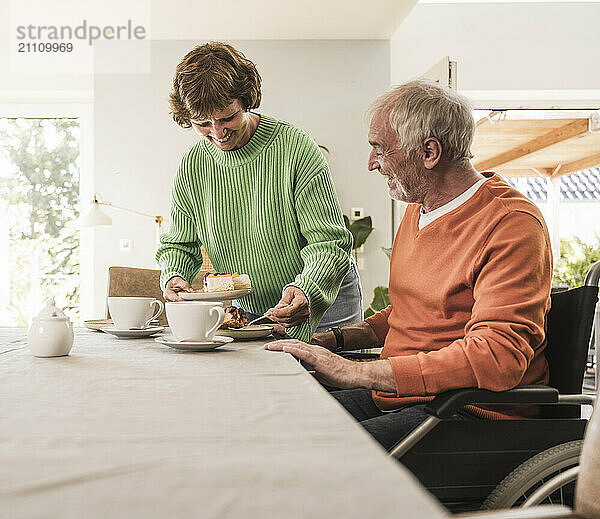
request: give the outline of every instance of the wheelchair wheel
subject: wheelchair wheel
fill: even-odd
[[[579,459],[584,440],[577,440],[558,445],[548,449],[534,456],[520,465],[504,478],[485,500],[481,509],[501,509],[522,506],[528,498],[545,482],[579,464]],[[534,503],[527,504],[563,504],[573,507],[576,475],[562,482],[559,488],[554,489],[546,495],[542,496]]]

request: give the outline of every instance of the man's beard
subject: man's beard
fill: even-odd
[[[390,186],[390,196],[395,199],[408,203],[422,203],[427,190],[428,171],[423,169],[418,166],[415,160],[407,159],[396,168],[402,171],[402,182],[398,178],[399,171],[396,171],[392,179],[392,186]]]

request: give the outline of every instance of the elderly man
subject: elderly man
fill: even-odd
[[[391,305],[363,322],[315,335],[312,346],[292,339],[270,343],[265,348],[287,352],[315,367],[316,376],[326,384],[346,390],[331,393],[378,441],[388,448],[427,417],[422,406],[436,394],[452,389],[470,387],[501,391],[520,385],[548,383],[548,368],[543,352],[545,345],[545,318],[549,308],[552,261],[549,237],[542,215],[536,206],[494,173],[479,173],[470,163],[474,126],[471,107],[464,97],[427,81],[414,81],[394,88],[377,99],[371,107],[369,171],[377,171],[387,178],[391,196],[409,203],[397,232],[392,251],[389,288]],[[455,419],[499,419],[527,414],[523,409],[466,407]],[[352,362],[332,352],[384,345],[379,361]]]

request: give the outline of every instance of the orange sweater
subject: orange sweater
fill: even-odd
[[[489,178],[468,201],[419,230],[418,226],[420,205],[412,204],[408,206],[395,238],[391,260],[389,289],[391,305],[367,320],[384,345],[380,358],[390,358],[397,390],[396,394],[373,391],[373,400],[384,411],[404,405],[426,402],[434,395],[451,389],[471,387],[500,391],[520,385],[548,383],[548,368],[543,352],[545,345],[545,318],[550,306],[552,263],[550,241],[542,215],[535,205],[495,174],[487,173]],[[506,417],[498,413],[470,408],[477,415],[490,418]],[[502,408],[509,415],[519,413],[509,408]]]

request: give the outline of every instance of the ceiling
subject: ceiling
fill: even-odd
[[[482,171],[493,170],[504,176],[511,177],[537,176],[556,177],[600,165],[600,112],[588,111],[574,111],[553,117],[548,117],[552,113],[540,111],[537,117],[532,117],[532,111],[527,111],[524,118],[522,112],[510,110],[492,113],[478,122],[472,149],[474,156],[473,162],[476,169]]]
[[[216,0],[211,2],[204,0],[151,0],[151,39],[174,39],[197,40],[222,39],[234,40],[251,39],[389,39],[404,19],[416,4],[417,0],[328,0],[230,0],[226,2]]]

